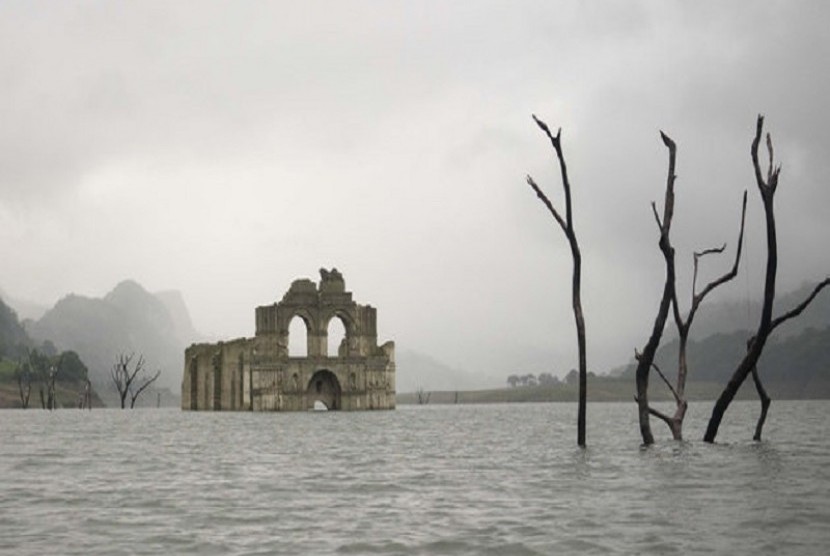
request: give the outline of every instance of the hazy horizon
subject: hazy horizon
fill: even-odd
[[[720,273],[731,264],[743,189],[749,190],[746,254],[738,278],[711,299],[754,299],[762,286],[765,256],[762,214],[748,153],[757,114],[764,113],[783,170],[776,200],[779,246],[779,292],[827,276],[830,122],[827,113],[830,5],[819,2],[757,2],[673,4],[645,0],[624,5],[556,2],[484,3],[313,2],[304,4],[195,2],[118,4],[62,2],[46,10],[25,2],[0,3],[0,254],[5,262],[0,287],[13,297],[50,306],[69,293],[101,298],[123,279],[134,279],[149,291],[180,290],[198,331],[219,339],[253,335],[253,308],[278,301],[296,277],[317,280],[319,267],[338,267],[358,303],[377,306],[379,337],[481,376],[503,376],[516,367],[547,361],[560,376],[576,365],[568,243],[523,179],[529,172],[561,208],[561,188],[550,145],[532,122],[531,112],[561,131],[573,187],[576,230],[583,250],[589,371],[602,372],[626,361],[645,342],[657,305],[664,274],[650,202],[662,203],[667,157],[657,131],[664,130],[678,143],[676,220],[673,233],[684,305],[691,280],[691,250],[729,244],[722,260],[703,263],[702,280]]]

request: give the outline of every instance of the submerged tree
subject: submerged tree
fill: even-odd
[[[21,402],[21,406],[24,410],[28,408],[31,390],[32,375],[30,363],[27,361],[19,361],[15,370],[15,375],[18,385],[19,394]]]
[[[577,333],[577,340],[579,356],[579,384],[577,432],[579,446],[584,447],[586,443],[587,370],[585,326],[584,317],[581,302],[581,255],[576,235],[574,231],[570,185],[565,161],[562,151],[560,138],[561,134],[561,127],[557,132],[556,137],[552,135],[548,126],[534,115],[532,117],[538,126],[547,136],[556,152],[565,199],[565,214],[563,218],[549,199],[536,183],[531,176],[527,176],[527,182],[532,188],[564,232],[570,246],[573,262],[572,285],[572,303]]]
[[[670,416],[649,406],[649,412],[665,422],[669,428],[675,440],[682,440],[682,428],[688,404],[685,394],[685,389],[688,373],[687,347],[689,334],[695,315],[706,296],[720,286],[732,280],[737,274],[741,256],[743,241],[747,196],[745,191],[743,196],[741,221],[734,263],[730,270],[708,284],[698,293],[697,284],[699,261],[703,256],[723,253],[726,247],[707,249],[693,254],[693,271],[691,304],[685,320],[681,315],[676,290],[676,284],[672,286],[672,303],[674,319],[678,332],[679,341],[677,378],[673,386],[656,364],[652,362],[653,368],[671,391],[676,404],[676,408],[674,414]]]
[[[38,391],[42,408],[51,410],[57,408],[57,403],[55,385],[60,367],[60,360],[56,366],[53,359],[33,349],[27,353],[29,367],[34,379],[38,381]]]
[[[764,207],[767,244],[767,258],[765,274],[764,294],[760,322],[753,338],[749,341],[746,354],[739,364],[713,407],[704,437],[704,442],[714,442],[721,422],[725,413],[747,376],[752,372],[762,401],[762,413],[756,428],[755,438],[759,439],[769,404],[769,399],[760,381],[757,370],[757,364],[770,334],[781,323],[800,314],[822,288],[826,286],[827,280],[819,284],[807,300],[790,312],[776,319],[772,319],[777,270],[777,236],[774,209],[774,196],[777,189],[781,167],[775,165],[771,136],[767,132],[766,143],[769,158],[767,171],[764,177],[759,158],[759,148],[763,133],[763,116],[759,115],[756,124],[756,133],[751,146],[751,155],[756,182]]]
[[[129,395],[130,399],[130,409],[134,408],[136,401],[142,392],[154,382],[160,375],[161,371],[157,370],[151,377],[144,373],[145,360],[141,354],[135,364],[131,366],[134,354],[127,355],[120,354],[116,362],[111,369],[111,377],[119,393],[121,408],[124,409],[126,405],[126,400]]]
[[[669,164],[662,219],[659,215],[656,204],[652,202],[652,210],[660,232],[659,247],[664,257],[666,269],[666,276],[661,300],[649,338],[642,352],[635,351],[637,366],[635,373],[636,387],[636,400],[638,404],[638,416],[641,435],[644,444],[649,445],[654,443],[649,417],[651,410],[648,401],[649,374],[663,333],[671,304],[675,294],[675,272],[674,249],[671,244],[670,234],[674,211],[674,195],[676,148],[674,141],[661,131],[662,141],[669,151]]]
[[[758,418],[754,435],[753,440],[760,442],[763,428],[771,402],[771,399],[763,385],[756,364],[751,371],[754,383],[761,402],[761,411]],[[806,307],[810,304],[820,291],[830,284],[830,278],[827,278],[818,284],[802,303],[786,313],[774,319],[771,324],[771,332],[780,325],[787,321],[801,314]],[[747,350],[750,350],[755,338],[753,337],[747,343]]]

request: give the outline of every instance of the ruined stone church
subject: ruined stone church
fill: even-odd
[[[323,406],[330,410],[360,410],[395,409],[395,377],[394,342],[389,341],[378,347],[376,309],[353,301],[351,292],[346,291],[342,275],[336,269],[322,270],[319,285],[308,279],[295,280],[280,302],[255,308],[256,332],[254,338],[244,338],[213,344],[195,344],[186,349],[181,401],[183,410],[203,410],[301,411]],[[306,327],[307,355],[300,358],[289,353],[289,325],[294,318],[300,318]],[[346,331],[337,353],[328,353],[328,328],[331,319],[340,319]]]

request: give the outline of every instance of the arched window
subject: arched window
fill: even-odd
[[[329,321],[327,331],[327,357],[337,357],[341,356],[340,345],[344,346],[344,351],[342,352],[342,356],[346,355],[345,341],[347,336],[345,326],[340,317],[334,316]]]
[[[308,357],[308,327],[304,319],[300,315],[295,315],[292,319],[289,324],[288,353],[290,357]]]

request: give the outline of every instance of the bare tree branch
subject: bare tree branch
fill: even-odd
[[[533,119],[537,125],[547,136],[556,152],[565,199],[565,213],[563,218],[532,178],[528,176],[527,181],[551,213],[563,231],[568,240],[571,251],[573,263],[572,284],[572,304],[577,334],[577,340],[579,356],[579,383],[577,433],[579,446],[584,447],[586,443],[587,370],[587,363],[584,316],[581,301],[581,254],[573,225],[573,217],[571,191],[567,168],[561,145],[561,128],[554,137],[547,124],[534,115]]]
[[[664,205],[663,218],[659,217],[656,204],[652,203],[652,210],[660,230],[659,246],[665,260],[666,276],[660,304],[649,339],[638,359],[638,364],[635,372],[639,423],[643,443],[647,445],[655,443],[649,420],[650,412],[648,401],[648,387],[650,370],[663,333],[670,308],[675,297],[675,273],[674,250],[670,241],[670,233],[674,209],[674,192],[676,157],[676,145],[666,134],[660,131],[661,138],[669,153],[669,158]]]
[[[673,423],[673,418],[658,410],[649,405],[647,408],[648,413],[662,420],[671,428]],[[634,398],[639,405],[640,400],[636,395]]]
[[[526,178],[527,183],[531,186],[536,193],[538,197],[548,209],[560,226],[563,231],[567,232],[567,225],[565,221],[556,210],[552,203],[546,195],[529,174]]]
[[[669,389],[671,392],[674,398],[677,403],[681,403],[681,400],[677,392],[671,383],[662,372],[656,363],[652,363],[652,367],[657,373]]]
[[[719,248],[712,248],[706,249],[700,252],[693,252],[693,270],[692,293],[692,300],[694,300],[699,267],[699,259],[707,255],[714,254],[722,254],[726,247],[725,243]]]
[[[763,427],[765,423],[769,408],[771,404],[771,399],[763,385],[756,365],[753,367],[751,372],[755,386],[761,402],[761,412],[756,424],[756,429],[752,440],[760,441],[762,436]],[[771,332],[780,325],[788,320],[797,316],[811,303],[821,290],[825,288],[830,282],[830,278],[827,278],[815,286],[815,287],[805,300],[793,309],[772,320],[770,328]],[[754,335],[747,343],[748,351],[755,339]]]
[[[659,230],[660,230],[662,234],[663,229],[663,224],[661,221],[655,202],[652,202],[651,205],[653,214]]]
[[[767,256],[764,287],[764,295],[760,322],[750,347],[721,393],[713,408],[704,437],[704,442],[714,442],[721,422],[725,413],[744,381],[756,366],[765,346],[768,337],[772,330],[772,311],[774,302],[778,259],[777,236],[773,199],[777,188],[781,167],[774,165],[771,137],[767,133],[767,146],[770,159],[766,182],[762,175],[758,154],[758,149],[763,131],[764,116],[758,115],[755,135],[751,147],[751,155],[756,182],[763,202],[767,243]]]
[[[116,362],[111,369],[111,376],[119,395],[122,409],[126,408],[126,400],[129,395],[130,399],[130,407],[133,409],[137,399],[142,392],[159,377],[161,370],[157,371],[152,377],[148,377],[138,376],[144,371],[145,361],[143,355],[140,355],[134,366],[130,367],[134,354],[126,355],[121,353],[117,358]]]
[[[133,392],[131,390],[131,408],[134,408],[137,399],[142,392],[148,387],[160,376],[161,372],[160,370],[157,370],[155,374],[151,377],[144,380],[138,388]]]
[[[801,314],[803,311],[814,299],[830,282],[830,276],[815,286],[814,290],[811,293],[802,303],[786,313],[772,320],[771,325],[771,330],[773,330],[783,323]]]

